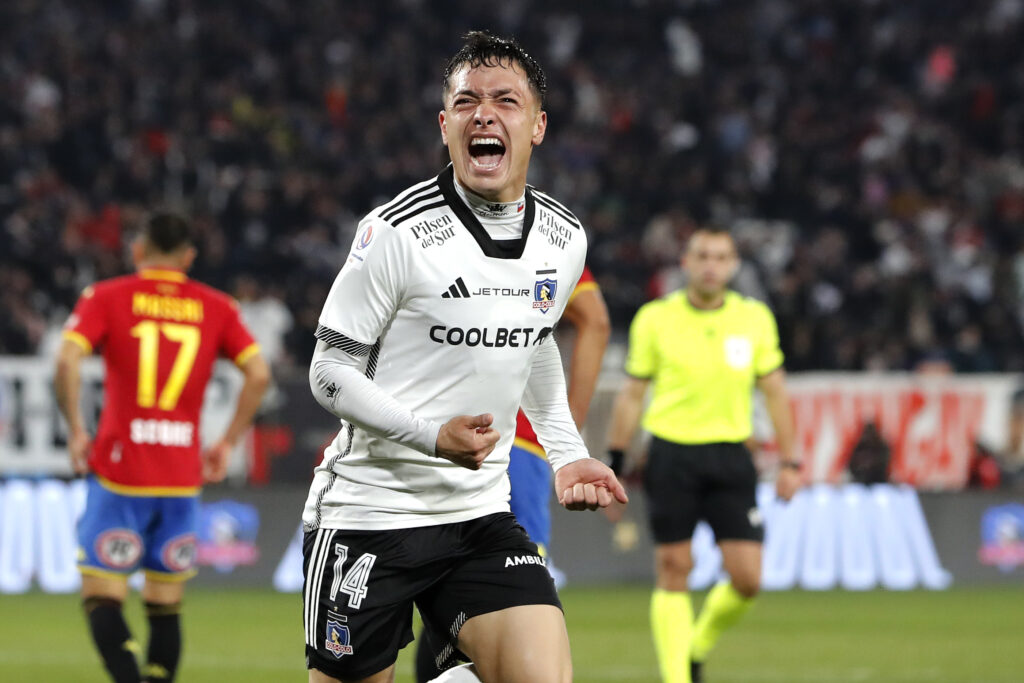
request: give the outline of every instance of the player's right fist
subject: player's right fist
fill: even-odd
[[[450,420],[441,427],[436,442],[435,455],[449,460],[462,467],[473,470],[479,470],[484,460],[493,450],[500,436],[498,432],[491,427],[494,418],[490,413],[474,416],[458,416]]]
[[[75,474],[83,475],[88,473],[88,454],[91,443],[91,439],[88,433],[84,429],[80,430],[75,430],[69,435],[68,444],[68,449],[71,459],[72,468]]]

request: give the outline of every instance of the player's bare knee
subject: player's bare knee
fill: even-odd
[[[673,550],[659,550],[656,555],[656,568],[659,584],[663,583],[675,585],[682,584],[682,588],[674,588],[668,585],[662,587],[674,590],[685,590],[685,585],[694,563],[688,548],[685,552],[674,548]]]
[[[535,671],[527,672],[526,677],[521,679],[522,683],[572,683],[573,678],[571,662],[556,662],[542,671]]]
[[[760,591],[760,577],[759,572],[753,572],[749,573],[738,573],[731,581],[733,587],[743,598],[751,599],[757,596]]]

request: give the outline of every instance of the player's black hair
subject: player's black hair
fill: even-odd
[[[481,66],[505,66],[511,63],[516,63],[522,68],[533,91],[542,106],[547,87],[546,78],[543,70],[537,61],[526,52],[514,38],[502,38],[484,31],[470,31],[463,36],[465,42],[461,49],[450,59],[444,71],[443,94],[448,93],[451,76],[464,65],[474,68]]]
[[[190,225],[184,217],[175,213],[161,212],[152,216],[147,223],[143,231],[143,236],[151,246],[162,253],[169,254],[183,247],[193,245]]]

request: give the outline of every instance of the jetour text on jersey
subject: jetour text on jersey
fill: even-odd
[[[439,344],[448,344],[454,346],[464,345],[472,347],[480,345],[487,347],[500,348],[508,347],[519,348],[528,346],[531,342],[535,346],[541,344],[552,332],[553,327],[543,327],[538,330],[532,327],[520,328],[475,328],[448,327],[441,325],[435,325],[430,328],[429,335],[431,340]]]

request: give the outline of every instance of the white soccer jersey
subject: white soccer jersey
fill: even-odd
[[[551,334],[584,267],[586,234],[572,213],[543,193],[529,187],[525,195],[522,240],[492,241],[470,208],[457,195],[451,166],[439,176],[409,189],[362,220],[348,258],[335,281],[322,311],[316,337],[349,353],[366,356],[365,375],[416,416],[442,423],[456,416],[492,412],[501,439],[479,470],[473,471],[376,436],[346,421],[317,469],[303,515],[306,528],[395,529],[458,522],[509,509],[508,461],[518,412],[536,352],[542,343],[553,344]],[[572,458],[587,456],[581,440],[562,445]]]

